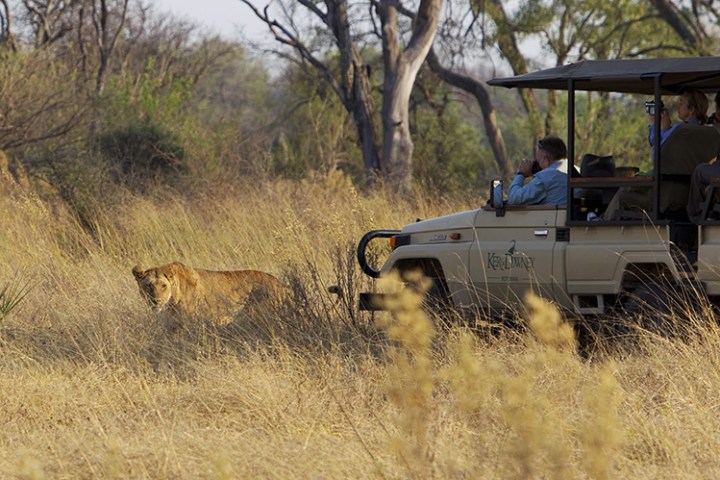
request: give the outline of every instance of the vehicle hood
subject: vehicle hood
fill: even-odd
[[[475,218],[479,210],[475,209],[426,220],[419,221],[405,226],[402,230],[403,233],[413,233],[439,231],[454,229],[471,228],[474,224]]]

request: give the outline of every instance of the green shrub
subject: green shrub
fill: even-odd
[[[171,184],[179,176],[188,171],[185,159],[185,153],[176,135],[159,125],[147,122],[142,122],[129,125],[100,135],[98,141],[100,151],[114,173],[116,181],[133,190],[145,190],[152,186],[160,184]]]

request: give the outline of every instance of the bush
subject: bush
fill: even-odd
[[[170,184],[182,174],[187,173],[188,169],[185,160],[185,153],[179,142],[178,138],[171,132],[160,126],[152,123],[132,123],[126,127],[114,130],[99,136],[98,143],[100,151],[107,161],[115,174],[115,178],[119,183],[124,184],[130,189],[143,191],[159,184]]]

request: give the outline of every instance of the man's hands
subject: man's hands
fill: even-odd
[[[518,168],[518,173],[520,173],[527,177],[532,175],[532,168],[533,162],[532,160],[524,159],[519,163]]]

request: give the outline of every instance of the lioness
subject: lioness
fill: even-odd
[[[132,272],[138,284],[141,295],[148,301],[154,311],[165,311],[176,316],[207,316],[215,322],[227,321],[229,313],[236,312],[247,306],[261,304],[278,304],[281,300],[283,288],[278,280],[270,274],[254,270],[224,271],[215,271],[191,268],[179,262],[169,264],[144,270],[139,266],[133,267]]]

